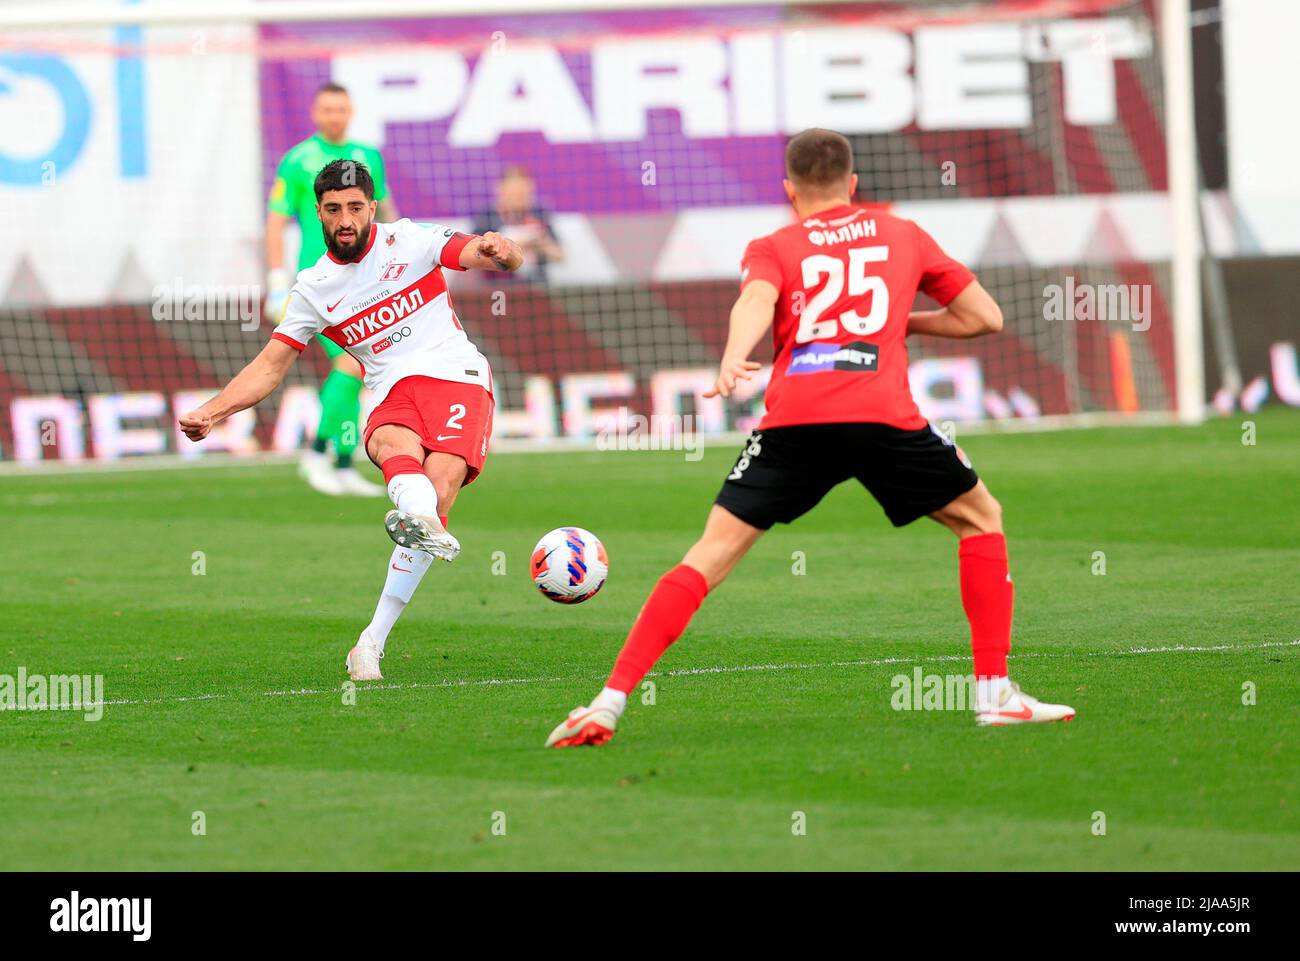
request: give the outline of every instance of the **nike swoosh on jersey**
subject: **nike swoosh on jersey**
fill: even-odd
[[[455,439],[460,437],[463,435],[443,435],[439,434],[436,439],[440,442],[449,439]]]
[[[327,305],[326,310],[331,313],[341,302],[345,298],[341,298],[333,305]]]

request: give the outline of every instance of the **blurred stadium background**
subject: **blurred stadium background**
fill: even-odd
[[[0,248],[0,461],[30,465],[182,454],[293,452],[311,439],[327,358],[313,346],[277,396],[198,446],[180,445],[172,416],[222,384],[261,348],[274,321],[261,319],[265,202],[279,156],[310,133],[309,102],[322,82],[346,85],[356,108],[350,137],[382,148],[401,215],[470,229],[507,169],[525,168],[565,256],[542,273],[489,285],[452,277],[457,309],[497,374],[497,439],[527,446],[590,438],[611,410],[696,416],[700,431],[724,437],[745,429],[761,408],[761,391],[732,404],[707,399],[746,242],[789,221],[780,183],[784,137],[807,126],[836,127],[854,139],[863,196],[919,220],[951,254],[971,265],[1004,307],[1008,331],[978,343],[911,341],[912,386],[929,418],[974,427],[1189,420],[1269,402],[1300,405],[1295,348],[1300,189],[1288,167],[1296,135],[1277,125],[1277,96],[1300,78],[1283,40],[1300,29],[1300,8],[1257,0],[1031,0],[949,3],[513,2],[132,2],[0,3],[0,201],[11,236]],[[1052,293],[1091,286],[1103,294],[1121,284],[1145,298],[1080,320],[1052,315]]]

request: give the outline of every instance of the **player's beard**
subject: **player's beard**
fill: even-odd
[[[341,244],[335,239],[338,231],[333,236],[327,231],[323,231],[328,251],[339,261],[353,261],[362,253],[369,238],[372,224],[368,221],[362,226],[358,227],[354,241],[346,246]]]

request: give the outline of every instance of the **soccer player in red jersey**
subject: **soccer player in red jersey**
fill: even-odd
[[[772,325],[776,355],[765,398],[767,410],[722,486],[702,536],[678,565],[661,578],[641,610],[605,686],[589,707],[575,709],[550,735],[547,746],[600,745],[611,739],[629,693],[684,630],[709,591],[716,589],[765,530],[777,523],[789,523],[813,508],[831,488],[852,477],[868,489],[896,527],[927,515],[950,529],[959,540],[960,591],[971,632],[978,723],[994,725],[1072,719],[1073,708],[1040,702],[1019,690],[1006,675],[1014,599],[999,505],[958,447],[927,423],[910,394],[905,338],[911,333],[964,339],[1000,331],[1001,310],[968,269],[951,258],[915,223],[849,201],[858,186],[850,143],[837,132],[812,128],[795,136],[787,146],[785,190],[799,221],[751,243],[743,256],[741,292],[731,312],[729,335],[715,386],[707,396],[730,396],[739,380],[749,380],[761,366],[748,357]],[[937,310],[910,311],[918,289],[944,306]]]

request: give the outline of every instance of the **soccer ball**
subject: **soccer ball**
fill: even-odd
[[[580,603],[594,596],[604,584],[608,571],[608,559],[604,546],[594,534],[579,527],[563,527],[551,531],[539,541],[531,556],[530,571],[533,581],[544,596],[558,603],[573,604]]]

